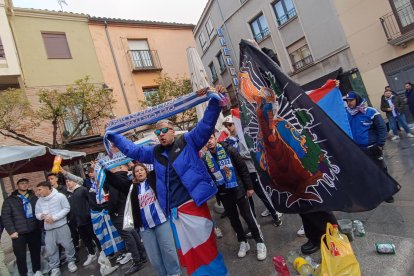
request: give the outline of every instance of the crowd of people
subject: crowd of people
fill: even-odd
[[[31,190],[28,178],[17,180],[17,189],[4,202],[1,215],[2,224],[11,238],[19,275],[28,275],[26,255],[26,245],[29,249],[33,274],[37,276],[42,276],[40,254],[42,246],[46,248],[49,269],[52,276],[60,275],[60,266],[65,262],[70,272],[77,271],[79,243],[80,238],[88,253],[83,266],[91,265],[100,255],[110,256],[119,251],[117,262],[124,265],[132,259],[132,264],[125,274],[130,275],[140,270],[148,260],[158,275],[181,275],[181,265],[187,268],[193,265],[183,261],[181,247],[187,243],[186,236],[203,231],[204,225],[190,224],[174,225],[174,219],[182,206],[190,207],[193,213],[204,214],[209,199],[216,197],[217,203],[223,206],[239,244],[238,257],[243,258],[251,248],[247,238],[250,234],[256,243],[258,261],[266,259],[267,250],[262,232],[256,218],[256,212],[252,195],[256,194],[266,208],[260,215],[271,216],[275,227],[282,225],[282,214],[277,212],[259,179],[248,148],[239,141],[232,116],[225,117],[223,125],[230,135],[225,141],[218,142],[214,131],[221,109],[216,99],[211,99],[202,119],[191,131],[176,137],[173,122],[161,119],[155,126],[154,132],[158,139],[158,145],[137,145],[120,134],[111,134],[107,137],[117,149],[136,162],[109,169],[105,167],[106,179],[102,189],[96,181],[93,162],[88,169],[87,178],[83,179],[61,168],[59,174],[49,173],[46,181],[36,184]],[[382,152],[387,136],[387,126],[377,110],[367,106],[366,101],[358,93],[351,91],[345,97],[347,114],[355,143],[383,170],[387,171]],[[414,116],[414,95],[412,84],[406,83],[406,100],[396,95],[387,86],[381,101],[381,110],[385,112],[395,141],[399,137],[397,123],[405,130],[407,137],[413,138],[402,109],[406,101]],[[301,248],[302,253],[309,254],[318,250],[321,237],[324,233],[327,221],[336,225],[336,219],[332,211],[300,214],[304,226],[299,231],[309,239]],[[124,228],[126,202],[131,205],[134,230]],[[214,275],[228,275],[227,270],[219,253],[216,262],[223,262],[223,270],[215,271]],[[106,262],[109,267],[100,271],[104,276],[117,269]],[[247,224],[248,231],[243,230],[240,215]],[[217,93],[224,93],[224,87],[216,86]],[[98,222],[99,214],[103,216],[104,224]],[[153,170],[149,171],[147,165],[153,165]],[[389,198],[386,202],[392,202],[394,198]],[[217,223],[213,222],[217,230]]]

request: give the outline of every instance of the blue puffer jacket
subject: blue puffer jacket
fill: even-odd
[[[387,135],[386,125],[383,119],[377,110],[368,106],[365,113],[360,111],[353,115],[347,112],[350,125],[354,141],[360,148],[365,149],[370,146],[375,145],[382,147],[385,143]]]
[[[182,193],[174,193],[174,191],[170,191],[170,184],[168,179],[170,179],[171,165],[177,174],[182,184],[186,189],[193,200],[199,206],[215,195],[218,190],[198,154],[199,150],[205,145],[210,137],[214,132],[216,123],[221,111],[221,107],[216,99],[211,99],[202,119],[193,130],[181,136],[175,138],[172,148],[170,147],[168,159],[162,157],[165,153],[164,149],[161,145],[153,146],[148,146],[136,145],[132,142],[119,134],[109,135],[108,138],[122,153],[131,158],[147,164],[154,164],[154,168],[156,175],[156,191],[159,203],[162,209],[168,214],[170,209],[179,206],[174,206],[182,200],[177,198],[171,198],[175,195],[182,195]],[[169,204],[174,202],[175,204]]]

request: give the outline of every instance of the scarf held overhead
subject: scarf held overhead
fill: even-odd
[[[145,125],[151,124],[163,119],[165,119],[189,109],[210,99],[215,98],[220,102],[220,106],[223,106],[227,104],[228,100],[225,96],[216,92],[213,88],[209,88],[205,93],[201,92],[193,92],[153,107],[148,108],[142,111],[112,120],[108,123],[104,137],[104,145],[108,154],[112,156],[111,145],[107,138],[109,134],[120,134],[130,130]]]

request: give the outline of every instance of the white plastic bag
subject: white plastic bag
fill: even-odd
[[[124,214],[123,223],[123,230],[130,231],[134,229],[133,213],[131,203],[131,195],[133,187],[133,184],[132,184],[129,190],[129,191],[126,202]]]

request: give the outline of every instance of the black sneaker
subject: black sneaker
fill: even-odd
[[[307,242],[301,246],[301,252],[306,255],[308,255],[314,253],[320,249],[320,245],[312,242],[313,241],[308,240],[308,242]]]
[[[147,262],[147,257],[141,257],[138,262],[139,264],[143,264]]]
[[[392,195],[391,197],[385,200],[385,202],[389,203],[393,203],[394,201],[394,199]]]
[[[142,269],[144,265],[142,263],[138,263],[134,262],[131,266],[125,273],[125,275],[131,275],[138,271]]]
[[[273,220],[273,225],[277,227],[281,226],[283,224],[282,220],[278,218],[277,220]]]

